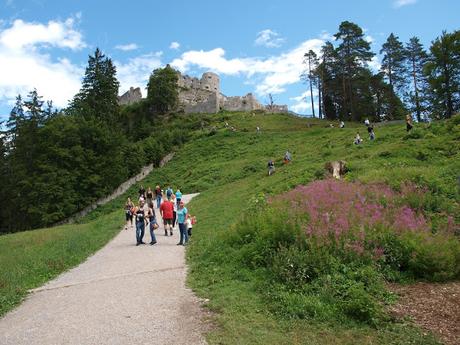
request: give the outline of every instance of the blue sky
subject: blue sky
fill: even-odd
[[[0,118],[6,118],[16,94],[26,95],[28,91],[36,87],[40,93],[62,108],[78,90],[88,56],[98,47],[115,61],[121,86],[120,94],[131,86],[139,86],[144,90],[149,74],[153,69],[169,63],[189,75],[198,76],[209,70],[217,72],[221,78],[221,91],[228,96],[243,95],[252,91],[263,104],[268,102],[268,93],[272,93],[277,104],[288,104],[290,109],[303,114],[310,114],[309,102],[305,99],[306,86],[299,78],[302,71],[302,56],[309,49],[316,50],[337,31],[339,24],[345,20],[353,21],[364,29],[373,51],[377,53],[388,35],[393,32],[404,42],[417,35],[426,46],[444,30],[451,31],[459,29],[460,0],[325,0],[321,1],[295,0],[274,1],[242,0],[222,1],[214,0],[174,1],[108,1],[104,0],[60,1],[35,0],[31,1],[0,0]],[[373,69],[380,67],[378,55],[370,64]]]

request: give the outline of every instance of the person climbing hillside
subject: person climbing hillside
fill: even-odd
[[[185,206],[183,201],[180,201],[178,210],[177,211],[177,219],[179,227],[180,235],[180,239],[178,244],[176,245],[186,245],[188,241],[188,234],[186,224],[187,212],[188,212],[186,207]]]
[[[409,114],[407,114],[406,117],[406,131],[408,132],[413,128],[412,121],[412,116]]]
[[[375,139],[375,135],[374,128],[372,124],[369,124],[368,128],[367,128],[369,136],[370,141]]]
[[[153,245],[157,243],[154,231],[159,227],[156,219],[156,215],[154,210],[154,206],[153,201],[149,206],[148,214],[147,215],[149,223],[149,227],[151,239],[150,245]]]
[[[268,171],[268,175],[271,176],[275,171],[275,165],[273,160],[269,160],[269,162],[267,164]]]
[[[128,224],[129,222],[131,229],[133,226],[133,218],[134,204],[128,196],[127,203],[126,201],[124,209],[125,211],[125,215],[126,221],[125,230],[129,229],[128,228]]]
[[[162,196],[162,191],[159,185],[158,184],[155,188],[155,193],[157,208],[159,209],[161,204]]]
[[[144,206],[144,201],[140,201],[138,206],[135,210],[136,224],[136,246],[141,245],[139,244],[144,244],[143,239],[145,231],[146,220]]]
[[[291,153],[287,150],[284,156],[284,164],[287,164],[291,162],[292,158],[292,157]]]
[[[173,211],[174,207],[173,204],[170,200],[166,199],[165,199],[160,206],[160,213],[162,217],[165,231],[165,236],[168,236],[168,228],[170,233],[171,237],[173,234]]]

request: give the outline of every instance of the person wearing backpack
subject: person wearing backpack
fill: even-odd
[[[170,200],[166,199],[162,202],[162,203],[160,207],[160,213],[162,217],[164,225],[165,232],[165,236],[168,236],[168,229],[170,230],[170,234],[172,237],[173,233],[173,214],[174,208],[173,204]]]

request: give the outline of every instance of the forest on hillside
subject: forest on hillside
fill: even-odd
[[[175,115],[178,97],[176,72],[168,66],[154,70],[150,76],[147,99],[130,106],[119,106],[118,99],[119,83],[116,76],[116,69],[112,60],[97,49],[89,58],[81,88],[66,109],[56,110],[51,101],[45,103],[37,90],[33,90],[24,98],[19,94],[0,135],[0,234],[48,226],[66,218],[108,193],[149,163],[157,164],[165,154],[186,141],[192,129],[201,126],[201,120],[194,120],[193,115],[187,115],[187,122]],[[316,88],[318,95],[317,109],[319,118],[361,121],[364,117],[376,121],[400,119],[410,112],[419,121],[448,118],[460,110],[460,30],[450,33],[444,32],[434,40],[427,51],[415,36],[405,45],[392,33],[379,52],[382,56],[382,69],[374,75],[368,64],[375,55],[360,26],[347,21],[341,23],[334,42],[326,42],[319,56],[313,51],[305,52],[305,78],[309,83],[312,101],[313,115],[316,116],[313,89]]]

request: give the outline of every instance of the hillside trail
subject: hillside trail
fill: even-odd
[[[185,285],[186,271],[184,246],[176,246],[180,234],[176,227],[173,236],[164,237],[164,229],[162,225],[156,231],[158,244],[135,246],[135,229],[123,230],[108,244],[80,265],[66,272],[39,288],[34,290],[20,306],[0,319],[0,344],[38,344],[42,345],[55,344],[164,344],[206,344],[202,334],[205,329],[203,312],[200,308],[200,301]],[[183,195],[183,199],[186,203],[196,195]],[[146,228],[145,243],[150,241],[150,233]],[[159,219],[159,211],[155,210]]]

